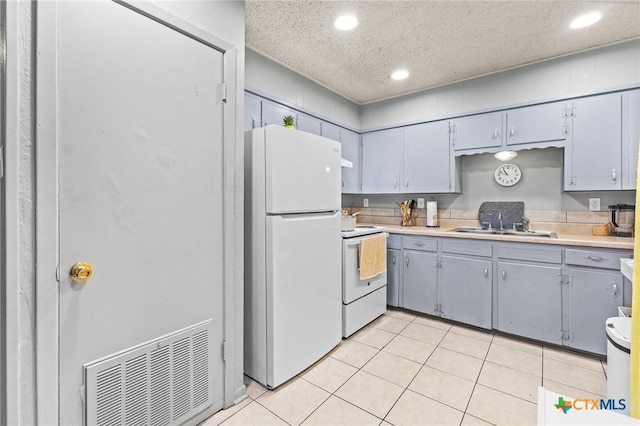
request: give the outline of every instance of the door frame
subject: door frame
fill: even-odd
[[[35,109],[36,125],[35,146],[35,165],[36,241],[35,255],[37,259],[36,274],[36,405],[38,424],[57,424],[59,417],[58,371],[59,355],[59,276],[67,272],[59,269],[59,206],[57,118],[57,2],[38,2],[36,14],[36,48],[37,52]],[[243,314],[242,275],[243,230],[242,193],[237,193],[236,187],[241,188],[243,175],[236,172],[236,165],[242,157],[240,125],[238,121],[238,74],[237,47],[147,2],[112,0],[117,3],[216,49],[223,54],[223,74],[227,89],[226,100],[223,106],[223,253],[223,291],[225,356],[223,394],[223,408],[229,407],[245,398],[245,388],[242,382],[242,318]],[[201,421],[212,413],[205,412],[192,420]]]

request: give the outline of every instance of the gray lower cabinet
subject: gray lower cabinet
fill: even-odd
[[[605,329],[606,318],[618,316],[618,306],[623,306],[623,289],[622,274],[618,272],[592,269],[569,268],[567,272],[569,277],[567,289],[567,309],[565,315],[565,344],[574,348],[603,355],[607,354],[607,339]]]
[[[567,294],[568,308],[565,315],[567,323],[565,328],[567,332],[565,344],[577,349],[600,354],[606,354],[606,340],[605,323],[607,318],[618,316],[618,306],[623,306],[623,278],[621,273],[610,271],[587,269],[568,268],[568,290]]]
[[[606,355],[606,341],[605,326],[606,319],[618,315],[618,307],[625,304],[623,275],[619,272],[620,258],[628,257],[633,253],[628,250],[572,247],[535,243],[500,242],[449,238],[402,236],[400,245],[398,234],[389,238],[388,257],[388,279],[390,291],[389,304],[398,299],[398,306],[420,312],[487,329],[494,329],[511,334],[602,355]],[[401,252],[404,264],[399,269],[396,264]]]
[[[438,287],[440,310],[441,317],[488,329],[491,329],[492,307],[492,261],[448,255],[442,255],[441,259],[438,280]]]
[[[517,335],[562,345],[562,300],[561,295],[562,267],[553,265],[538,265],[516,262],[498,261],[497,266],[497,303],[496,310],[498,330]]]
[[[409,250],[404,249],[404,254],[402,306],[405,308],[429,314],[437,315],[437,275],[438,257],[437,253]]]
[[[389,248],[387,251],[387,304],[390,306],[396,307],[400,306],[400,270],[402,263],[402,251],[399,249],[393,249]]]

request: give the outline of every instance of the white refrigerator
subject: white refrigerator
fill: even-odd
[[[271,125],[245,132],[245,260],[244,373],[268,388],[275,388],[307,368],[325,355],[341,341],[342,306],[341,283],[341,148],[338,142],[304,132]]]

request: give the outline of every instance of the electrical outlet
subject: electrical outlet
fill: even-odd
[[[416,206],[419,208],[424,208],[425,206],[425,199],[423,198],[418,198],[417,201],[418,205]]]
[[[600,202],[600,198],[589,198],[589,210],[592,211],[600,211],[601,206]]]
[[[368,207],[369,205],[369,200],[366,198],[364,198],[363,201],[363,207]]]

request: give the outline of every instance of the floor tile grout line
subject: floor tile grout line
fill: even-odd
[[[476,378],[475,382],[468,401],[467,400],[467,405],[465,406],[464,413],[466,415],[468,411],[469,406],[473,397],[475,391],[479,383],[478,382],[487,357],[492,343],[495,338],[495,334],[494,334],[491,340],[489,348],[487,351],[487,353]],[[484,421],[486,421],[486,420],[479,417],[476,417]],[[473,416],[472,414],[469,415]],[[464,420],[464,415],[463,418]]]
[[[339,390],[360,371],[370,374],[370,375],[386,382],[403,388],[402,392],[380,422],[384,422],[384,420],[393,409],[401,398],[408,390],[429,399],[463,413],[463,421],[465,414],[485,421],[487,421],[467,412],[473,395],[479,384],[479,379],[486,362],[530,375],[537,376],[528,372],[507,366],[498,363],[487,359],[492,346],[494,345],[538,356],[530,351],[507,345],[501,344],[495,341],[497,335],[493,333],[490,341],[483,340],[466,334],[460,333],[451,324],[447,330],[415,321],[419,318],[431,318],[417,315],[413,317],[410,321],[404,318],[399,318],[389,315],[390,318],[401,320],[408,323],[397,331],[392,331],[377,327],[372,324],[365,326],[359,332],[366,328],[380,330],[393,335],[393,337],[380,348],[356,340],[352,340],[375,350],[375,354],[359,367],[355,366],[337,358],[332,357],[330,353],[317,362],[321,362],[330,357],[334,360],[352,367],[356,369],[334,392],[330,392],[305,378],[301,374],[296,375],[295,379],[301,379],[319,389],[329,394],[322,402],[319,406],[309,413],[302,422],[306,421],[309,417],[321,407],[333,396],[359,409],[364,411],[380,420],[380,417],[336,395]],[[481,359],[456,350],[441,346],[444,340],[449,333],[489,343],[489,347],[482,361],[481,369],[475,380],[471,395],[464,410],[463,411],[409,388],[417,376],[431,358],[437,348],[441,348],[455,352],[466,356],[470,356],[476,359]],[[434,347],[423,363],[389,352],[387,353],[421,365],[420,367],[406,386],[400,385],[363,369],[367,365],[394,340],[397,336],[427,344]],[[444,332],[443,336],[439,339],[437,344],[430,343],[401,334],[412,323]],[[564,363],[587,370],[600,372],[606,377],[606,372],[604,367],[603,360],[599,359],[602,370],[598,371],[594,369],[577,364],[565,359],[557,359],[554,357],[545,356],[544,345],[541,345],[542,373],[540,377],[542,385],[544,384],[545,359]],[[255,401],[261,406],[281,420],[288,424],[283,418],[272,411],[257,400],[269,391],[266,390],[254,399],[247,395],[249,402],[243,407],[219,423],[223,423],[248,407]],[[523,401],[535,404],[534,402],[486,385],[482,385],[497,392],[517,398]],[[429,366],[430,367],[447,374],[452,373]],[[574,383],[565,385],[575,387]],[[585,392],[597,393],[585,389]],[[500,336],[504,338],[509,339],[509,336]],[[460,325],[461,328],[467,328],[463,325]],[[518,338],[512,340],[519,342]],[[349,341],[351,338],[341,341]],[[464,380],[468,379],[460,378]],[[562,382],[557,382],[563,384]]]

